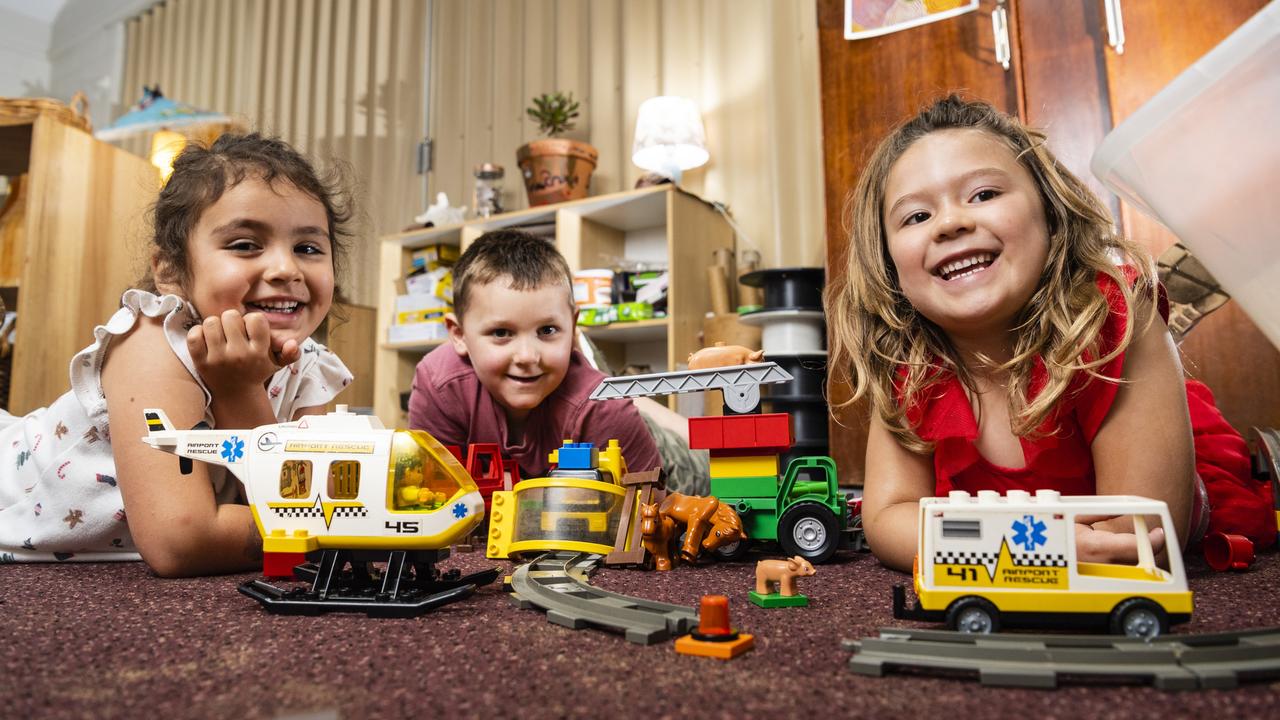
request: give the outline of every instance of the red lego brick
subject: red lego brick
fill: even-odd
[[[771,413],[693,418],[689,419],[689,444],[692,449],[707,449],[712,450],[729,449],[784,450],[791,448],[792,440],[789,413]]]
[[[272,552],[263,553],[263,576],[270,578],[290,578],[294,576],[293,570],[295,566],[306,562],[306,553]]]
[[[459,464],[465,465],[465,460],[462,453],[461,447],[457,445],[445,445],[444,447],[458,460]]]

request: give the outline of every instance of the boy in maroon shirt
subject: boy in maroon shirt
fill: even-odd
[[[450,340],[426,355],[417,366],[409,407],[409,427],[426,430],[444,444],[498,443],[503,456],[517,461],[522,477],[544,477],[550,466],[548,455],[566,440],[589,442],[602,449],[610,439],[619,440],[629,471],[649,470],[659,466],[658,448],[631,400],[590,401],[588,396],[605,376],[591,367],[573,345],[578,311],[572,297],[572,277],[566,261],[548,241],[518,231],[502,230],[484,234],[463,253],[454,269],[454,312],[445,316]]]

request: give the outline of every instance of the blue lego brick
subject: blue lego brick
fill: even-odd
[[[589,470],[598,467],[598,450],[590,443],[582,442],[580,443],[566,443],[558,450],[558,468],[566,470]]]

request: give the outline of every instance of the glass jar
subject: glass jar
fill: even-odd
[[[473,206],[477,217],[486,218],[504,212],[502,205],[502,189],[504,170],[502,166],[489,163],[484,163],[474,166],[473,171],[475,181],[473,199]]]

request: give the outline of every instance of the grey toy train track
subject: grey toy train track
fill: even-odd
[[[859,674],[881,676],[888,667],[975,672],[983,685],[1053,688],[1064,675],[1080,679],[1105,677],[1146,679],[1162,690],[1181,690],[1236,687],[1241,680],[1280,675],[1280,628],[1267,628],[1215,634],[1163,636],[1149,641],[1114,636],[997,634],[977,635],[947,631],[881,628],[878,637],[843,641],[844,648],[855,652],[848,665]]]
[[[687,633],[697,625],[698,617],[693,608],[637,598],[607,591],[591,586],[587,581],[590,572],[601,559],[601,555],[562,552],[545,554],[516,568],[510,579],[513,597],[520,607],[545,609],[550,622],[574,629],[594,626],[621,631],[629,642],[641,644],[651,644]]]

